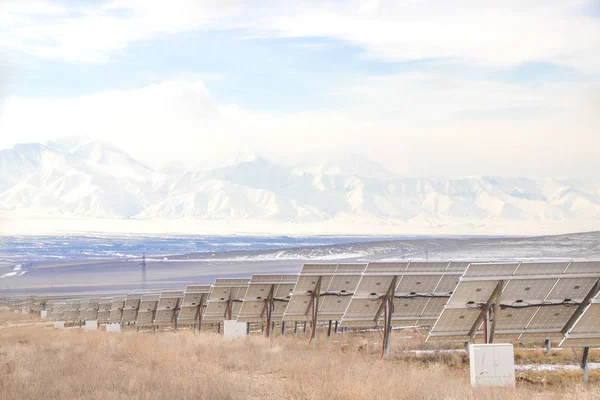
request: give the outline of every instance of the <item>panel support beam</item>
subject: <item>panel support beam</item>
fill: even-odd
[[[266,316],[266,325],[267,327],[265,333],[266,337],[270,337],[271,329],[271,324],[273,305],[273,286],[271,286],[269,293],[267,297],[264,301],[264,312]]]
[[[487,320],[489,317],[489,311],[492,304],[498,299],[497,303],[499,303],[499,300],[502,289],[503,289],[504,281],[500,280],[487,302],[481,305],[482,311],[472,326],[469,332],[470,341],[473,341],[478,329],[483,321],[484,325],[484,330],[485,342],[489,343],[490,336],[491,336],[493,340],[493,333],[492,335],[488,335],[489,332],[488,327]]]
[[[202,321],[203,315],[204,301],[203,303],[204,296],[203,296],[200,301],[198,307],[198,333],[201,333],[202,329]]]
[[[392,330],[392,318],[394,305],[395,291],[397,284],[397,276],[394,276],[386,294],[382,300],[383,304],[384,320],[384,333],[382,347],[382,351],[381,358],[390,356],[390,341]]]
[[[561,331],[563,335],[568,334],[582,315],[589,305],[594,297],[600,292],[600,278],[592,288],[578,307],[571,317],[567,322]]]
[[[316,341],[317,333],[318,311],[319,307],[319,303],[321,284],[322,279],[323,278],[319,277],[315,287],[311,294],[311,316],[312,326],[311,335],[309,340],[309,344],[314,341]]]
[[[493,300],[492,316],[491,329],[490,327],[488,338],[488,343],[493,343],[498,319],[500,310],[501,295],[504,281],[500,281],[492,295],[496,297]],[[488,310],[488,314],[487,318],[490,319],[490,310]]]

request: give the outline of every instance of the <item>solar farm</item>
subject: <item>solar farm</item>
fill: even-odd
[[[590,355],[600,344],[600,261],[505,262],[433,261],[403,261],[343,264],[304,264],[299,274],[256,274],[249,278],[219,278],[211,285],[186,287],[179,291],[168,290],[145,293],[124,293],[69,296],[35,296],[2,299],[4,306],[16,312],[39,314],[54,321],[54,328],[113,331],[137,335],[146,332],[185,332],[210,334],[215,337],[263,336],[271,341],[302,341],[308,349],[355,338],[368,338],[379,343],[375,356],[381,364],[405,354],[393,343],[404,332],[424,336],[424,348],[411,351],[463,351],[474,361],[477,357],[478,345],[510,345],[512,359],[512,347],[536,345],[549,356],[554,352],[573,352],[578,358],[580,381],[590,381]],[[514,387],[514,360],[508,360],[509,372]],[[224,341],[235,347],[240,340]]]

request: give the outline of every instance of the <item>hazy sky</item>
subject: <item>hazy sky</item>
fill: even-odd
[[[393,1],[292,1],[162,0],[56,1],[1,0],[0,9],[0,149],[22,142],[45,141],[80,134],[114,143],[154,167],[178,159],[191,167],[218,162],[225,154],[253,150],[287,162],[308,154],[362,154],[402,174],[456,176],[490,174],[510,176],[600,178],[600,1],[555,0]]]

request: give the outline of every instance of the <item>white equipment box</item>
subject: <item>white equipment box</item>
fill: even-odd
[[[54,324],[54,328],[57,329],[64,329],[65,327],[65,322],[63,321],[55,321]]]
[[[48,314],[48,311],[46,310],[41,310],[40,313],[40,315],[42,319],[46,319]]]
[[[224,323],[224,337],[228,337],[233,338],[246,336],[247,332],[246,331],[247,327],[246,323],[242,322],[238,322],[233,320],[225,320]]]
[[[470,369],[471,383],[473,387],[502,386],[515,386],[514,352],[512,344],[469,344]]]
[[[106,332],[120,332],[121,330],[121,325],[118,323],[114,323],[110,324],[107,324],[106,327]]]
[[[85,323],[85,329],[88,330],[97,330],[98,328],[98,322],[95,320],[86,320]]]

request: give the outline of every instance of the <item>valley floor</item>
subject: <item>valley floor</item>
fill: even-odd
[[[516,389],[474,390],[470,387],[467,356],[459,352],[401,352],[408,349],[427,347],[420,332],[396,332],[393,339],[395,356],[384,360],[379,359],[379,338],[377,334],[338,334],[330,343],[324,336],[313,346],[308,346],[305,335],[268,338],[254,335],[245,340],[232,341],[210,333],[199,334],[186,330],[152,333],[129,331],[120,333],[88,332],[78,329],[55,330],[50,325],[40,326],[38,319],[0,311],[0,399],[7,399],[191,399],[421,399],[596,399],[600,397],[600,371],[591,371],[589,384],[583,384],[581,371],[547,372],[518,372]],[[577,360],[570,350],[557,351],[552,357],[544,356],[541,351],[516,350],[516,363],[573,363]],[[600,362],[600,353],[593,350],[590,362]]]

